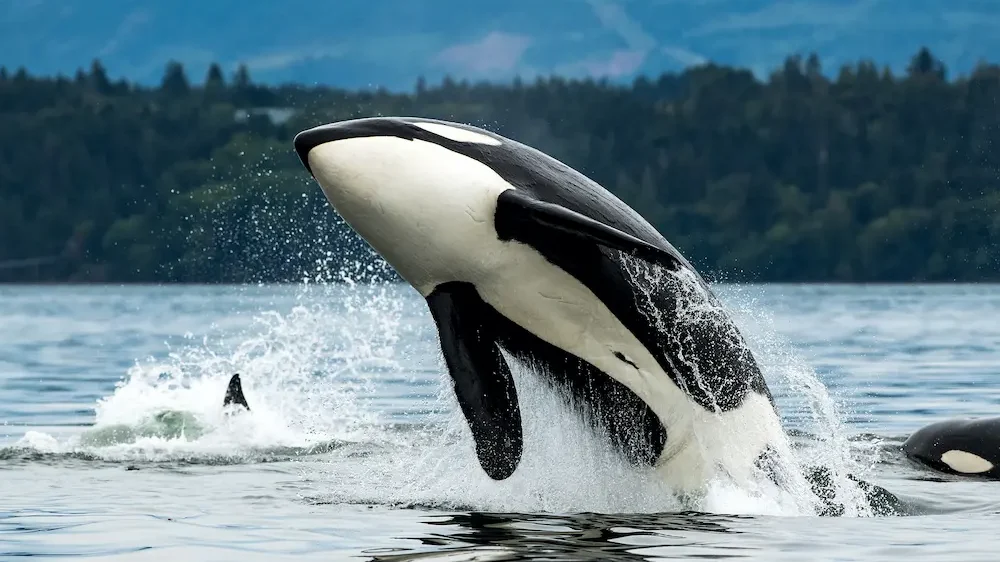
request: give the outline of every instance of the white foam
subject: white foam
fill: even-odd
[[[28,430],[16,444],[16,446],[33,449],[42,452],[59,452],[61,448],[57,439],[52,436],[42,432]]]
[[[559,395],[542,382],[535,372],[516,363],[512,369],[521,407],[524,432],[524,450],[521,464],[509,479],[497,482],[486,476],[477,461],[470,433],[447,384],[442,385],[441,401],[443,408],[436,426],[422,433],[409,435],[392,450],[383,452],[353,466],[337,461],[331,463],[323,473],[324,490],[317,496],[326,501],[411,505],[415,504],[453,509],[524,512],[660,512],[680,509],[678,502],[651,470],[637,470],[630,467],[601,439],[584,428]]]
[[[401,295],[384,287],[360,287],[331,303],[322,289],[303,288],[304,302],[285,312],[261,311],[250,329],[238,334],[226,334],[218,340],[190,338],[190,346],[172,351],[166,359],[138,361],[116,386],[113,393],[97,401],[93,427],[60,443],[51,436],[27,435],[19,445],[49,452],[85,451],[101,458],[155,461],[203,455],[243,455],[249,451],[289,447],[305,448],[340,440],[378,439],[380,428],[378,412],[364,404],[373,378],[366,372],[372,369],[399,370],[394,356]],[[221,405],[231,374],[240,372],[242,383],[251,411],[233,415]],[[166,413],[174,419],[165,421],[160,416]]]
[[[758,305],[750,287],[727,286],[720,294],[763,369],[786,428],[793,419],[795,428],[816,437],[806,446],[795,451],[797,464],[802,467],[826,467],[829,471],[835,491],[833,500],[845,506],[845,516],[872,516],[871,508],[862,496],[862,491],[850,480],[848,474],[866,480],[880,460],[882,453],[881,442],[877,440],[853,443],[849,440],[850,432],[842,421],[841,411],[843,407],[820,380],[815,370],[796,354],[789,343],[779,336],[771,313]]]

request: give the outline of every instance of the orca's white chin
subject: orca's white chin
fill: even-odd
[[[342,139],[316,145],[307,151],[306,162],[329,202],[346,221],[411,284],[425,296],[442,282],[458,280],[472,281],[484,275],[494,259],[489,250],[498,241],[493,221],[498,195],[511,187],[488,167],[432,143],[389,136],[369,136]]]

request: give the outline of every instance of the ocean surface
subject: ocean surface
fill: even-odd
[[[940,475],[908,463],[897,450],[908,433],[946,417],[1000,416],[1000,286],[722,286],[715,287],[762,362],[785,426],[804,462],[855,475],[893,492],[906,507],[899,515],[873,516],[861,505],[848,505],[841,517],[818,517],[785,500],[714,487],[697,510],[682,506],[644,472],[622,464],[533,373],[516,371],[527,441],[523,462],[509,481],[493,482],[479,469],[467,430],[449,391],[431,317],[415,291],[404,285],[311,284],[296,286],[64,286],[0,287],[0,560],[25,556],[139,560],[634,560],[679,559],[824,560],[998,560],[1000,549],[1000,484]],[[221,407],[227,381],[240,372],[251,412],[231,413]]]

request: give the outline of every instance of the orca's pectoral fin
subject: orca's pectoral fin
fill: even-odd
[[[223,407],[233,404],[239,405],[245,408],[249,411],[250,409],[244,395],[239,374],[237,373],[232,376],[229,382],[223,402]]]
[[[471,283],[452,282],[438,286],[426,299],[438,329],[443,355],[453,383],[455,394],[474,438],[478,460],[487,475],[496,480],[503,480],[510,476],[519,464],[523,447],[521,418],[513,377],[499,347],[495,322],[498,313],[482,300]]]
[[[588,240],[604,246],[622,251],[673,270],[681,268],[683,264],[676,254],[648,243],[632,235],[562,206],[538,200],[531,196],[516,189],[507,189],[498,198],[495,222],[498,234],[501,240],[516,240],[530,244],[533,238],[556,232]]]

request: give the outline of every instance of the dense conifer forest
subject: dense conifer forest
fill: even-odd
[[[824,75],[816,57],[791,57],[764,80],[743,69],[709,65],[620,85],[554,77],[502,85],[445,82],[433,86],[420,82],[410,94],[290,85],[268,87],[254,83],[244,66],[228,76],[214,65],[205,77],[188,77],[180,63],[167,63],[161,84],[152,88],[110,79],[98,60],[74,76],[38,77],[23,69],[0,69],[0,281],[218,282],[298,281],[345,264],[365,268],[373,258],[365,245],[337,218],[294,154],[290,139],[299,130],[329,121],[372,115],[408,115],[443,118],[482,126],[534,146],[583,171],[637,209],[710,278],[732,281],[1000,281],[1000,67],[984,63],[967,75],[952,77],[926,48],[915,54],[907,72],[896,75],[865,60],[839,70],[832,79]]]

